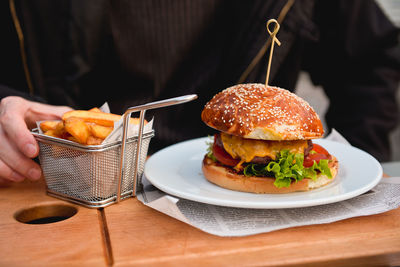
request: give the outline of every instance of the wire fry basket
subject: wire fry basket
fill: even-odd
[[[40,149],[39,158],[47,188],[47,194],[68,201],[92,208],[104,207],[120,201],[131,196],[136,196],[137,190],[141,188],[141,179],[150,141],[154,134],[154,130],[143,134],[145,110],[153,109],[183,103],[196,99],[197,95],[188,95],[146,104],[130,108],[124,113],[123,118],[122,140],[107,144],[89,146],[39,133],[38,129],[34,129],[32,132],[39,144]],[[140,111],[139,135],[127,138],[129,124],[128,121],[132,113]]]

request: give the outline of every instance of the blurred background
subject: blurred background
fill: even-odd
[[[312,84],[309,77],[307,73],[302,73],[296,86],[296,93],[300,96],[307,100],[320,116],[323,122],[325,130],[327,127],[324,118],[327,108],[329,104],[329,100],[321,87],[317,87]],[[400,0],[375,0],[381,6],[383,10],[394,23],[398,27],[400,28]],[[400,161],[400,120],[396,129],[391,135],[392,161]],[[400,109],[400,84],[397,93],[397,102]]]

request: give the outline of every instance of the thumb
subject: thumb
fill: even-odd
[[[26,115],[25,119],[27,123],[30,128],[35,127],[37,121],[46,120],[59,120],[65,112],[72,110],[72,108],[65,106],[56,106],[38,103],[34,102],[32,106],[29,109]]]

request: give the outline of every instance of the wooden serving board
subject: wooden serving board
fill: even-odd
[[[45,185],[43,181],[34,183],[28,181],[18,184],[14,184],[10,187],[0,188],[0,266],[50,266],[54,265],[63,266],[75,266],[85,263],[85,265],[102,266],[106,266],[98,210],[85,208],[62,201],[46,195],[45,190]],[[67,220],[46,224],[27,224],[19,222],[14,218],[15,214],[21,211],[34,207],[49,207],[57,205],[77,208],[77,213]]]
[[[145,206],[134,197],[103,209],[88,209],[46,196],[43,182],[37,183],[24,182],[7,188],[0,188],[0,266],[24,266],[28,265],[49,266],[101,266],[105,265],[124,266],[243,266],[251,265],[274,266],[374,266],[378,265],[391,266],[400,265],[400,208],[382,214],[348,219],[334,223],[299,227],[250,236],[229,238],[213,236]],[[19,211],[30,207],[56,204],[66,205],[78,208],[77,214],[66,220],[50,224],[32,225],[20,223],[13,216]]]
[[[396,265],[400,265],[400,209],[373,216],[359,217],[328,224],[298,227],[245,237],[219,237],[208,234],[147,207],[135,199],[131,199],[105,209],[113,252],[114,260],[117,266],[135,265],[140,266],[233,266],[290,266],[294,265],[305,266],[340,266]]]

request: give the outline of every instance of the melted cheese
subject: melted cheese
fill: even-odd
[[[221,139],[225,150],[234,158],[238,158],[241,160],[235,168],[239,170],[244,162],[250,162],[255,156],[262,157],[267,156],[274,160],[275,160],[278,153],[282,150],[288,150],[292,153],[304,153],[304,149],[308,147],[308,142],[303,140],[287,141],[273,141],[250,139],[246,139],[236,136],[221,133]]]

